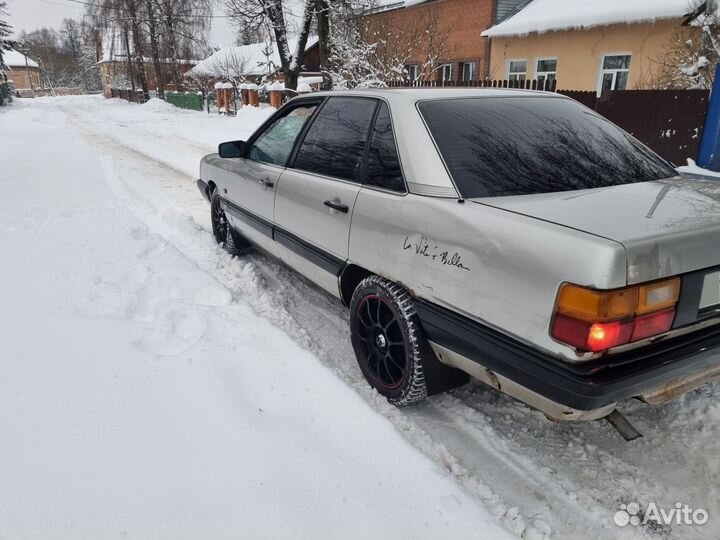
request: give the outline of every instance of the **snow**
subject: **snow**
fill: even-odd
[[[33,60],[21,53],[15,50],[12,49],[3,51],[3,60],[6,65],[11,68],[26,68],[26,59],[27,61],[27,66],[37,68],[39,67],[37,63]]]
[[[430,1],[431,0],[376,0],[373,4],[372,11],[381,11],[385,10],[403,8],[410,7]]]
[[[260,76],[268,73],[269,66],[274,66],[278,70],[281,64],[276,42],[268,43],[262,42],[247,45],[222,48],[200,62],[190,70],[189,75],[213,76],[223,76],[228,67],[233,71],[242,66],[242,74],[246,76]],[[306,52],[317,43],[317,37],[310,36],[306,44]],[[297,39],[291,38],[287,41],[292,55],[296,49]]]
[[[355,538],[511,538],[510,533],[435,462],[409,444],[394,425],[313,355],[262,314],[264,310],[283,317],[265,292],[253,262],[231,258],[214,245],[210,232],[208,207],[192,184],[192,179],[125,147],[115,146],[104,136],[106,120],[130,123],[142,114],[165,121],[164,143],[192,116],[179,114],[176,122],[153,109],[87,99],[40,100],[3,110],[0,146],[4,166],[0,184],[0,248],[4,254],[0,295],[2,359],[0,434],[0,537],[5,538]],[[232,121],[235,136],[246,134],[262,117],[250,114],[248,127]],[[197,115],[198,124],[220,125],[217,118]]]
[[[689,0],[605,0],[601,1],[589,0],[532,0],[527,6],[513,16],[483,32],[482,36],[493,37],[524,35],[535,32],[540,33],[561,30],[587,28],[612,24],[629,24],[681,17],[692,11]]]
[[[717,172],[706,169],[699,166],[696,163],[693,159],[687,158],[687,165],[678,167],[677,170],[682,173],[686,173],[699,175],[717,178],[720,178],[720,172]]]
[[[0,538],[316,538],[433,538],[593,540],[641,539],[694,540],[720,537],[720,483],[720,385],[710,385],[659,408],[632,401],[620,404],[622,412],[645,434],[641,440],[626,444],[607,423],[551,423],[541,414],[476,382],[412,408],[395,409],[368,387],[357,367],[349,341],[346,309],[282,265],[254,252],[231,259],[211,239],[208,206],[193,185],[200,157],[225,140],[245,139],[275,110],[247,107],[230,117],[146,104],[82,96],[17,101],[0,111],[0,248],[3,254],[0,310],[3,375],[0,380]],[[673,508],[677,501],[709,511],[710,521],[702,527],[679,526],[661,530],[615,527],[612,519],[620,504],[636,502]]]

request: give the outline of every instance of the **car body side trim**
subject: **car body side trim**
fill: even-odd
[[[221,198],[223,205],[233,216],[260,232],[272,238],[280,244],[326,271],[338,277],[346,265],[346,261],[306,241],[283,228],[225,198]]]
[[[581,364],[570,364],[533,348],[509,336],[446,308],[422,299],[416,299],[416,308],[424,329],[430,340],[475,362],[555,402],[580,410],[598,409],[613,402],[633,397],[676,378],[720,364],[720,333],[716,327],[710,327],[678,337],[665,339],[642,348],[604,357]]]
[[[221,198],[221,202],[225,209],[238,219],[260,232],[272,238],[273,234],[273,224],[272,222],[253,213],[225,198]]]
[[[347,262],[309,243],[286,230],[276,226],[274,230],[274,237],[275,241],[311,262],[322,269],[336,276],[340,275]]]

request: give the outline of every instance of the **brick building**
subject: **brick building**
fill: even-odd
[[[382,32],[383,27],[430,29],[433,35],[424,40],[422,46],[415,48],[406,66],[409,79],[428,79],[442,81],[452,81],[475,80],[491,76],[490,64],[490,40],[481,36],[482,32],[511,15],[529,0],[383,0],[363,17],[369,29]],[[430,70],[425,66],[429,55],[438,57]]]
[[[124,89],[130,86],[127,57],[123,55],[116,55],[111,58],[103,58],[98,63],[104,95],[109,98],[111,94],[111,88]],[[147,57],[144,61],[144,68],[149,90],[154,92],[158,85],[154,63]],[[172,76],[172,65],[168,62],[161,62],[161,68],[164,74],[165,91],[176,91]],[[179,60],[178,69],[182,77],[199,62],[192,60]],[[134,61],[133,66],[133,78],[136,88],[140,88],[139,66]]]
[[[42,81],[41,72],[38,63],[15,50],[4,51],[3,57],[5,64],[10,68],[6,74],[8,80],[13,81],[14,85],[18,92],[24,94],[28,91],[42,88]]]

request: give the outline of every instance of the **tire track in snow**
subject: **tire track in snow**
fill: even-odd
[[[315,354],[384,415],[391,419],[408,440],[432,457],[473,494],[502,517],[510,528],[525,538],[542,538],[547,522],[553,529],[553,538],[626,538],[659,537],[651,531],[615,528],[609,521],[620,502],[663,500],[689,502],[683,495],[704,498],[706,510],[711,500],[718,501],[717,478],[717,407],[702,408],[703,401],[718,397],[715,386],[688,396],[682,402],[654,409],[640,406],[628,407],[632,417],[645,429],[646,437],[640,444],[627,445],[604,423],[562,425],[549,422],[543,415],[476,383],[445,396],[439,396],[413,409],[396,410],[368,388],[357,368],[349,342],[346,311],[336,301],[283,266],[260,255],[249,254],[235,260],[213,247],[209,232],[209,211],[182,167],[172,167],[178,174],[168,171],[165,160],[152,158],[152,148],[129,148],[121,136],[108,134],[89,123],[85,136],[102,151],[102,142],[110,135],[119,146],[110,157],[103,157],[114,189],[145,222],[192,261]],[[692,420],[716,453],[696,456],[702,465],[687,483],[696,485],[695,489],[673,492],[674,483],[658,470],[668,458],[688,451],[682,439],[698,434],[689,430],[676,438],[662,429],[682,430]],[[693,538],[693,530],[663,531],[660,537]],[[199,150],[190,145],[181,149],[191,154]],[[710,478],[702,478],[702,471],[710,468]],[[181,145],[173,141],[176,153]]]

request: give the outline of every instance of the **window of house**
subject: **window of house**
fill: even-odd
[[[364,154],[370,125],[378,101],[372,99],[331,97],[318,113],[309,129],[297,153],[294,164],[294,168],[322,175],[353,181],[360,181],[359,173]]]
[[[452,64],[445,64],[441,66],[441,79],[443,82],[452,81],[453,79],[453,68]]]
[[[462,81],[471,81],[477,79],[477,66],[478,66],[477,62],[467,62],[462,64]]]
[[[525,81],[527,76],[527,60],[511,60],[508,65],[508,80],[513,81]]]
[[[547,80],[551,81],[556,79],[557,71],[557,59],[538,59],[536,66],[536,78],[538,82]]]
[[[373,130],[367,158],[367,175],[366,184],[400,192],[405,192],[405,186],[393,133],[391,118],[387,104],[383,103],[378,113]]]
[[[406,68],[408,76],[409,81],[414,81],[418,79],[419,77],[419,66],[417,65],[407,65]]]
[[[600,90],[626,90],[628,84],[631,55],[608,55],[603,57],[600,81]]]

